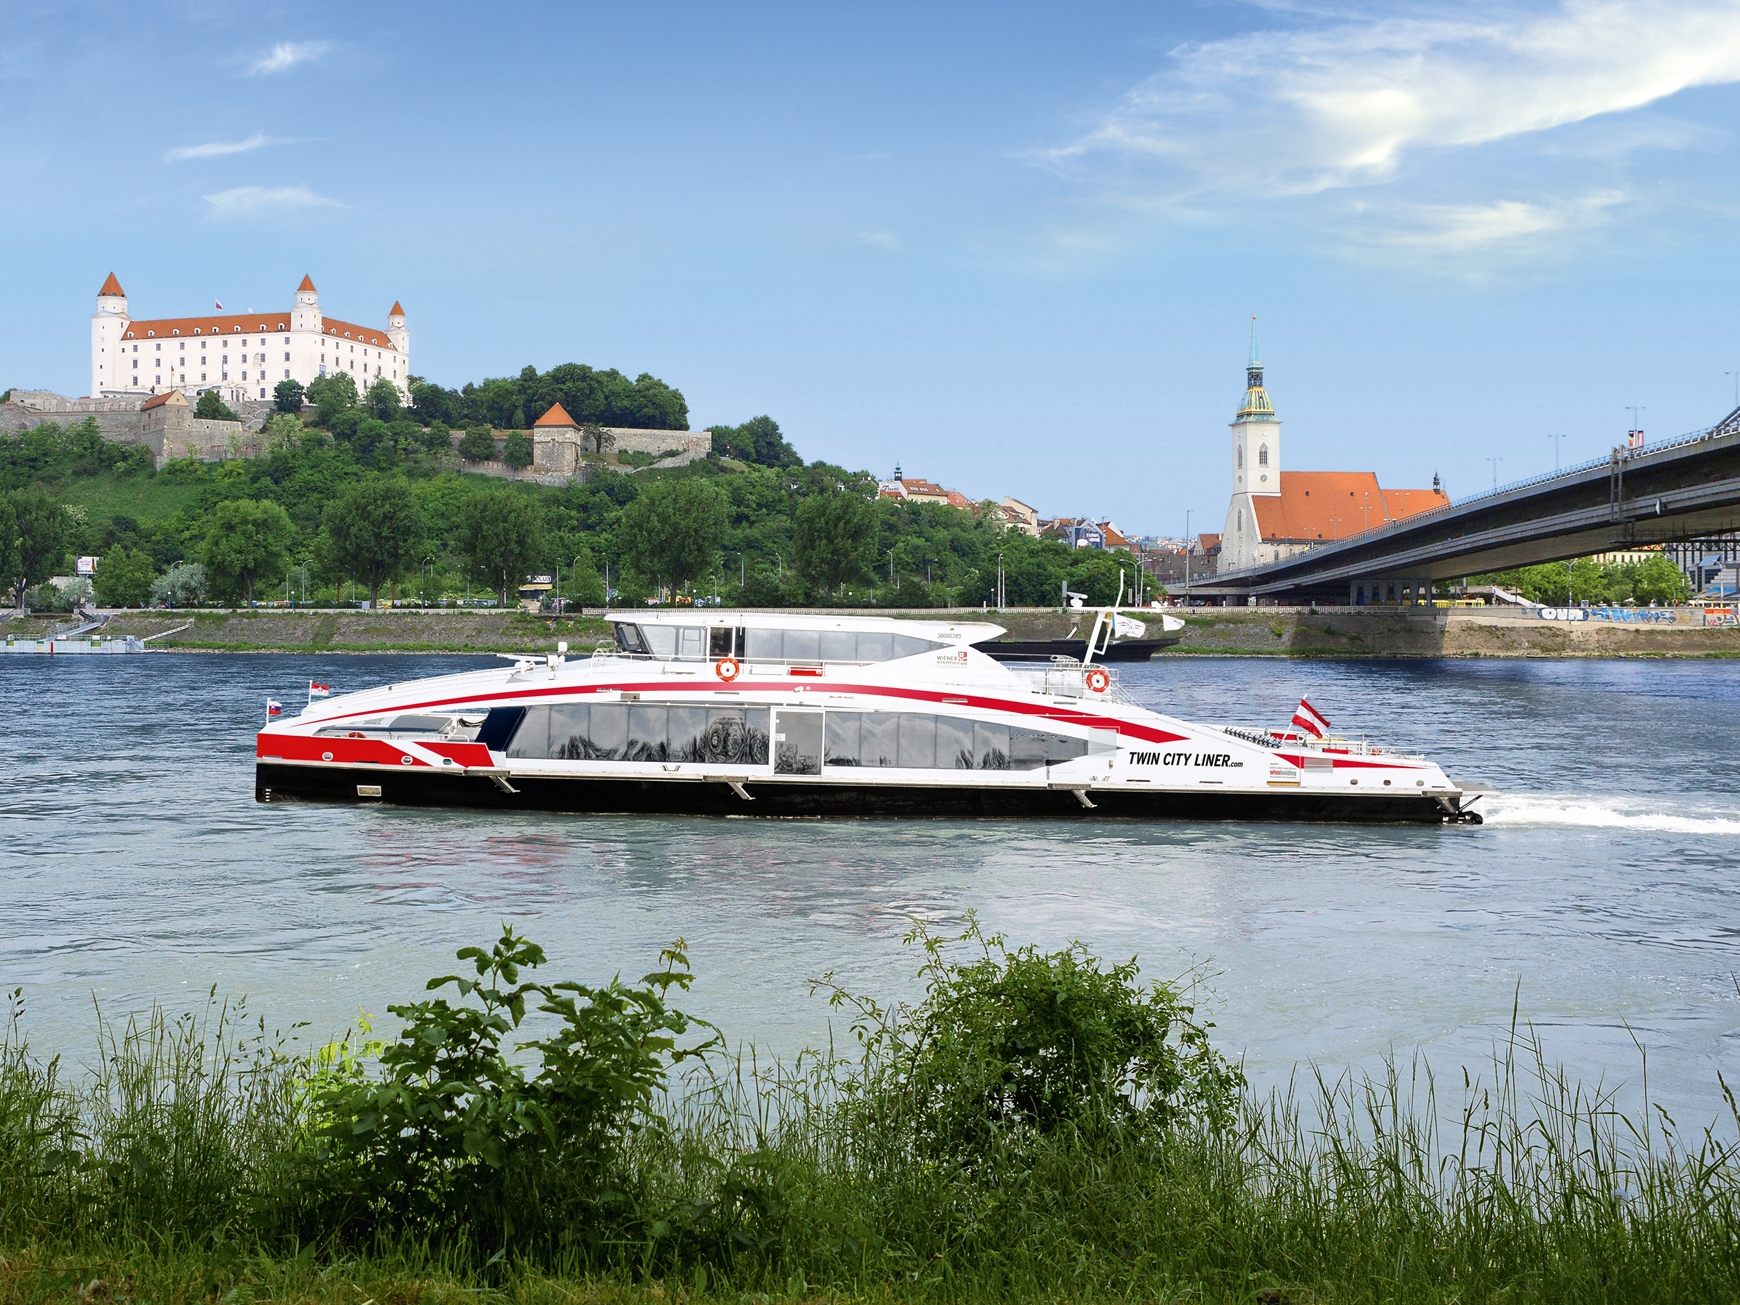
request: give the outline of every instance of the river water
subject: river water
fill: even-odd
[[[741,1042],[786,1054],[827,1039],[830,1011],[808,981],[831,970],[849,987],[887,999],[913,995],[915,958],[900,940],[915,919],[949,930],[970,910],[1014,941],[1054,946],[1079,938],[1108,960],[1136,957],[1151,978],[1192,978],[1219,1040],[1259,1082],[1277,1082],[1306,1061],[1332,1072],[1423,1052],[1439,1075],[1485,1064],[1518,1006],[1554,1058],[1583,1079],[1637,1089],[1643,1045],[1651,1094],[1687,1124],[1720,1114],[1717,1071],[1740,1078],[1740,662],[1168,660],[1121,670],[1122,685],[1143,702],[1189,719],[1276,725],[1305,692],[1340,730],[1428,754],[1460,780],[1492,788],[1484,827],[1379,829],[1284,825],[805,822],[491,814],[253,802],[252,740],[269,694],[296,711],[311,676],[345,690],[485,664],[465,657],[213,655],[0,659],[0,986],[24,989],[32,1048],[86,1061],[94,1048],[93,996],[110,1015],[146,1007],[199,1008],[214,985],[278,1027],[306,1020],[321,1035],[417,994],[463,944],[491,942],[504,919],[546,946],[550,978],[643,974],[667,940],[686,937],[699,979],[686,1004]]]

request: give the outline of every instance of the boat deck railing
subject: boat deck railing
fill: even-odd
[[[1309,751],[1338,755],[1382,755],[1385,749],[1373,745],[1365,738],[1354,739],[1337,736],[1326,736],[1321,739],[1289,730],[1255,727],[1218,725],[1222,733],[1241,741],[1267,748],[1285,745]]]

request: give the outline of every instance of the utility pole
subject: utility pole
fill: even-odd
[[[1191,584],[1191,510],[1187,509],[1186,514],[1186,528],[1184,538],[1184,586],[1186,593],[1186,605],[1188,605],[1188,596]]]

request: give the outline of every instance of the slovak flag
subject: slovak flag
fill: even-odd
[[[223,306],[221,301],[214,301],[214,308],[219,311],[223,310]]]
[[[282,714],[282,704],[274,699],[268,698],[266,701],[266,713],[269,718],[278,716]]]
[[[311,680],[308,686],[309,698],[328,697],[331,693],[331,686],[326,684]]]
[[[1302,697],[1299,705],[1291,721],[1292,725],[1317,738],[1322,738],[1331,727],[1330,722],[1312,707],[1306,699]]]

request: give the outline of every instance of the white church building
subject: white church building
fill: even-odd
[[[279,382],[293,379],[305,385],[319,376],[344,372],[353,376],[360,394],[383,378],[409,397],[409,335],[402,305],[393,303],[385,329],[364,326],[323,314],[312,278],[304,275],[289,310],[157,319],[131,318],[125,293],[112,271],[99,289],[92,324],[90,395],[94,398],[157,394],[174,388],[188,395],[212,389],[227,401],[268,400]]]
[[[1219,571],[1224,572],[1275,562],[1321,544],[1361,533],[1450,503],[1435,475],[1431,489],[1383,490],[1374,472],[1325,472],[1283,471],[1280,422],[1266,389],[1253,317],[1246,393],[1232,423],[1233,489],[1220,545]]]

